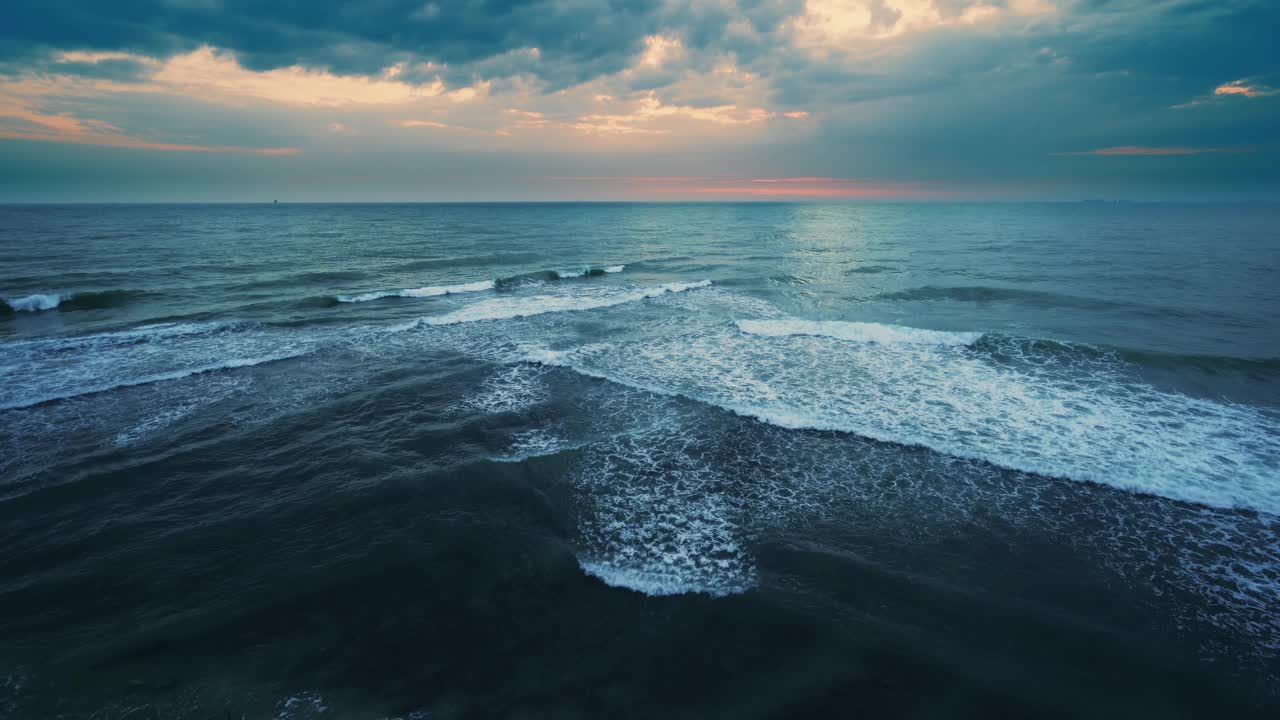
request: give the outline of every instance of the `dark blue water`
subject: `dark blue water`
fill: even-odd
[[[1280,699],[1280,207],[1263,205],[511,205],[51,206],[0,208],[0,666],[0,718],[885,717],[1275,717]]]

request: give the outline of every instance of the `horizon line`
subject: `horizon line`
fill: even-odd
[[[715,199],[560,199],[548,200],[526,199],[428,200],[184,200],[0,200],[0,207],[31,206],[99,206],[122,205],[178,206],[187,205],[251,205],[255,206],[300,205],[550,205],[558,204],[639,205],[649,204],[694,205],[750,204],[767,205],[809,205],[886,204],[907,205],[986,204],[1075,204],[1098,205],[1125,204],[1280,204],[1279,197],[1272,199],[1246,198],[1236,199],[1184,198],[1162,199],[1064,199],[1041,199],[861,198]]]

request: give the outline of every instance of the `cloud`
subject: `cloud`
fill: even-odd
[[[493,134],[505,135],[510,133],[504,129],[489,130],[429,120],[417,119],[409,119],[394,122],[393,125],[403,128],[411,129],[416,128],[425,128],[456,131],[468,133]]]
[[[1257,82],[1241,79],[1218,85],[1212,93],[1216,96],[1235,96],[1249,98],[1269,97],[1280,94],[1280,90]]]
[[[308,69],[297,65],[257,72],[245,69],[232,57],[206,46],[185,54],[173,56],[157,65],[149,83],[173,92],[204,95],[214,94],[226,98],[248,97],[280,103],[303,105],[334,106],[353,104],[398,104],[443,93],[443,85],[438,81],[423,86],[402,82],[397,76],[402,71],[402,66],[393,66],[374,76],[342,76],[319,70]]]
[[[1054,11],[1054,5],[1046,0],[1010,0],[1006,2],[988,2],[976,0],[806,0],[803,13],[791,19],[787,27],[799,45],[819,52],[845,47],[852,41],[891,38],[914,32],[924,32],[950,27],[977,26],[1000,22],[1012,18],[1044,15]]]
[[[273,156],[296,155],[301,150],[291,147],[263,147],[221,146],[153,140],[128,134],[120,128],[101,120],[83,119],[68,115],[55,115],[45,114],[24,105],[17,100],[0,96],[0,138],[91,145],[157,151],[208,153],[228,153]]]
[[[301,151],[289,164],[329,163],[315,172],[333,178],[375,175],[390,159],[405,163],[404,178],[451,152],[459,167],[478,162],[552,164],[564,176],[719,177],[666,184],[669,197],[789,197],[858,197],[879,192],[951,192],[956,188],[1089,188],[1113,182],[1132,187],[1280,188],[1280,173],[1266,149],[1280,147],[1280,62],[1270,28],[1280,25],[1280,6],[1269,0],[605,0],[368,0],[364,2],[263,3],[246,0],[143,0],[108,7],[97,0],[64,0],[11,7],[0,27],[0,93],[14,110],[0,120],[5,138],[108,145],[121,150],[201,149],[207,162],[277,149]],[[1069,157],[1186,157],[1179,162],[1089,162]],[[183,153],[147,153],[154,163]]]
[[[96,0],[67,0],[63,2],[22,3],[6,10],[5,22],[0,27],[0,61],[30,60],[61,50],[120,51],[161,59],[209,45],[232,53],[245,68],[259,72],[300,66],[340,75],[375,76],[399,64],[435,63],[465,74],[468,68],[513,52],[537,49],[541,62],[523,69],[552,85],[563,86],[622,69],[644,47],[644,38],[657,31],[664,4],[658,0],[605,0],[598,2],[551,0],[465,0],[427,4],[419,0],[386,0],[358,3],[324,0],[302,3],[264,3],[253,0],[221,0],[211,3],[146,0],[108,5]]]
[[[1170,109],[1180,109],[1214,107],[1220,108],[1229,103],[1276,96],[1280,94],[1280,90],[1270,84],[1273,80],[1255,77],[1238,79],[1220,84],[1214,87],[1211,92],[1200,95],[1188,101],[1172,105]]]
[[[772,118],[774,114],[762,108],[741,108],[733,104],[711,106],[665,105],[651,93],[635,102],[629,111],[622,113],[594,113],[581,116],[567,126],[584,132],[595,133],[654,133],[667,132],[666,128],[654,127],[654,121],[670,118],[686,119],[727,126],[758,124]]]
[[[424,127],[446,129],[452,127],[447,124],[435,121],[425,120],[404,120],[396,123],[398,126],[407,128]]]

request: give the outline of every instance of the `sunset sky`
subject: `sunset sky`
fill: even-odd
[[[1122,0],[597,0],[274,2],[239,0],[45,0],[9,6],[0,27],[0,201],[280,201],[961,199],[1280,199],[1280,2],[1242,0],[1149,2]]]

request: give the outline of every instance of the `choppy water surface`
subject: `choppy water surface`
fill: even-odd
[[[126,718],[727,717],[1137,717],[1274,716],[1280,709],[1280,215],[1276,206],[1076,205],[727,205],[89,206],[0,208],[0,717]]]

